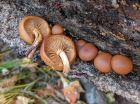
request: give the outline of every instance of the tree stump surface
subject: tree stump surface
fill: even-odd
[[[0,38],[6,43],[18,54],[22,54],[28,49],[28,45],[19,38],[18,29],[18,23],[24,16],[29,15],[33,15],[40,16],[47,20],[52,24],[58,23],[65,27],[67,34],[73,38],[74,40],[79,39],[83,39],[94,44],[102,51],[108,52],[112,54],[121,54],[125,55],[129,57],[133,60],[134,66],[134,72],[133,72],[126,76],[120,76],[114,73],[104,74],[97,72],[92,63],[82,62],[78,58],[73,66],[72,64],[72,70],[70,73],[70,77],[85,77],[93,81],[98,88],[103,91],[111,91],[128,99],[132,100],[137,103],[140,103],[140,75],[139,77],[140,69],[140,10],[134,8],[134,4],[138,1],[133,0],[133,2],[129,0],[125,3],[120,3],[122,2],[116,3],[115,0],[0,0]],[[114,6],[118,6],[119,4],[119,8],[115,9]]]

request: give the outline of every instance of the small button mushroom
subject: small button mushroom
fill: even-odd
[[[102,53],[104,52],[100,53],[99,53],[94,60],[94,64],[95,68],[101,72],[106,73],[113,71],[112,70],[111,63],[112,55],[108,53]]]
[[[48,37],[51,33],[51,32],[48,22],[41,18],[42,17],[32,16],[26,16],[20,21],[19,26],[19,34],[22,40],[23,39],[26,43],[31,44],[32,44],[30,48],[26,53],[26,55],[30,58],[31,58],[35,51],[38,46],[41,42],[44,37]]]
[[[77,53],[86,43],[86,41],[82,40],[79,40],[75,42],[77,50]]]
[[[76,55],[75,47],[73,41],[68,37],[64,35],[53,35],[51,36],[47,39],[43,41],[40,51],[40,54],[43,61],[53,69],[56,70],[63,71],[64,73],[68,73],[70,69],[70,64],[72,64],[74,62]]]
[[[64,35],[64,28],[59,24],[57,24],[53,26],[52,29],[52,34],[57,35]]]
[[[92,45],[94,44],[89,43],[85,44],[79,51],[78,54],[80,59],[84,61],[89,61],[93,60],[96,56],[98,52],[98,48],[97,50],[96,46]]]
[[[70,104],[76,104],[77,98],[78,100],[80,96],[80,92],[78,92],[78,87],[79,87],[81,86],[75,87],[70,85],[68,86],[63,89],[63,93],[66,98],[66,99],[69,103]]]
[[[122,55],[115,55],[112,59],[111,63],[112,65],[112,69],[118,74],[125,75],[131,72],[133,68],[133,64],[131,60],[127,57]]]

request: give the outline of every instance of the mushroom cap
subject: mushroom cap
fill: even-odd
[[[53,69],[61,71],[63,70],[63,66],[62,59],[60,57],[58,52],[64,51],[66,55],[68,58],[70,64],[72,64],[74,61],[76,57],[76,52],[74,44],[72,40],[68,37],[64,35],[53,35],[51,36],[45,40],[43,42],[40,50],[40,54],[43,61]]]
[[[76,102],[80,95],[78,91],[77,90],[78,88],[76,86],[76,88],[73,86],[68,86],[64,88],[63,91],[64,96],[67,98],[69,103],[72,104],[76,104]]]
[[[78,40],[75,42],[77,51],[79,51],[86,43],[86,41],[82,40]]]
[[[62,34],[64,35],[64,28],[59,24],[57,24],[53,26],[52,29],[52,34],[57,35],[61,35],[59,34],[63,35]]]
[[[94,65],[100,72],[107,73],[112,71],[111,63],[112,55],[108,53],[102,53],[98,54],[94,60]]]
[[[111,63],[112,65],[112,69],[117,73],[123,75],[125,75],[131,72],[133,68],[133,64],[131,60],[127,57],[122,55],[115,55],[112,59]]]
[[[95,45],[94,47],[94,45],[90,43],[87,43],[79,50],[78,54],[80,59],[84,61],[90,61],[94,59],[98,53],[98,49],[97,49]]]
[[[32,44],[35,38],[34,35],[33,31],[35,28],[40,32],[43,37],[46,37],[51,34],[49,33],[51,32],[50,27],[47,21],[46,21],[40,17],[36,16],[26,16],[20,21],[19,26],[19,32],[21,39],[22,39],[29,44]]]

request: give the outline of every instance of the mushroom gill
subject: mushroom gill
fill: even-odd
[[[43,42],[41,47],[40,54],[43,61],[55,70],[56,70],[62,71],[62,69],[64,73],[68,73],[70,69],[70,64],[75,60],[76,54],[75,47],[73,42],[69,37],[62,35],[53,35],[51,36]]]
[[[44,37],[48,37],[49,36],[51,31],[48,23],[46,22],[48,21],[46,21],[40,17],[34,16],[26,16],[20,21],[19,26],[19,32],[21,39],[23,39],[26,43],[31,44],[31,46],[27,52],[26,51],[26,55],[30,58],[31,58],[33,53],[34,53],[38,46],[41,42]]]

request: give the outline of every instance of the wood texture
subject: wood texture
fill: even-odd
[[[134,65],[134,69],[136,72],[140,72],[140,9],[137,8],[140,6],[134,7],[134,3],[139,3],[139,0],[126,0],[126,2],[127,3],[121,2],[116,3],[117,0],[0,0],[0,39],[9,44],[15,52],[22,55],[28,47],[19,37],[18,30],[18,24],[22,17],[28,15],[35,15],[43,17],[47,20],[52,24],[59,23],[66,28],[67,34],[74,39],[83,39],[87,41],[95,44],[100,50],[108,52],[112,54],[121,54],[125,55],[129,57],[133,60]],[[87,78],[91,79],[100,90],[107,91],[111,91],[134,101],[135,102],[140,103],[140,84],[139,82],[140,78],[138,74],[134,72],[127,76],[119,76],[115,74],[110,73],[105,75],[98,72],[96,70],[90,63],[84,63],[80,61],[76,61],[76,62],[72,67],[73,71],[75,71],[81,75],[86,75]],[[119,8],[115,9],[114,7],[117,7],[119,4]],[[125,1],[125,0],[118,0],[120,1]],[[74,76],[78,77],[79,75]]]

